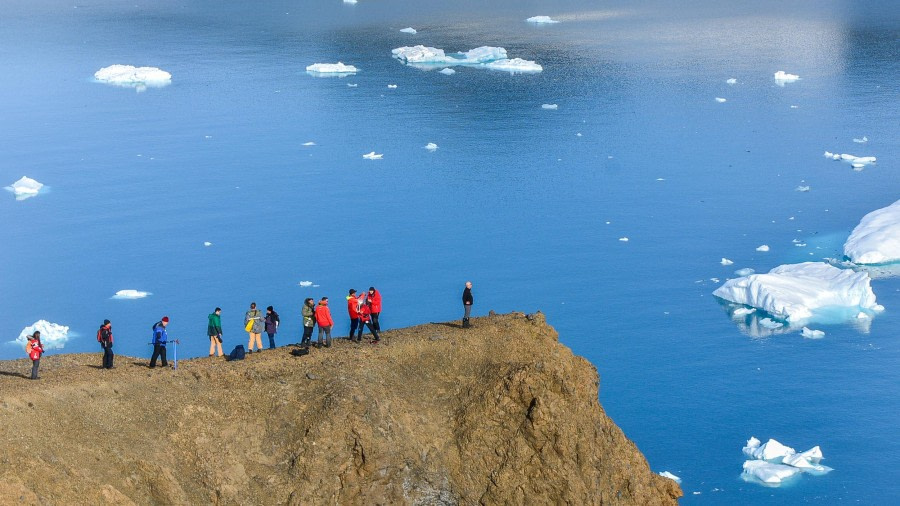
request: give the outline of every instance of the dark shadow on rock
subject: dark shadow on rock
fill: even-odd
[[[30,375],[25,374],[23,373],[7,371],[0,371],[0,376],[5,376],[18,377],[26,379],[30,379]]]
[[[462,329],[463,327],[461,323],[449,322],[431,322],[431,324],[436,325],[440,325],[453,328]]]

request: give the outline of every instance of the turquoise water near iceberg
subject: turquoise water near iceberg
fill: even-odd
[[[5,186],[26,175],[47,185],[49,190],[24,202],[0,192],[3,342],[40,318],[72,327],[64,352],[97,352],[93,333],[105,317],[114,322],[117,353],[149,357],[149,326],[166,314],[182,355],[206,354],[206,314],[221,305],[227,347],[246,342],[240,319],[250,301],[275,306],[283,318],[280,343],[295,342],[300,332],[299,307],[304,297],[331,297],[339,335],[348,329],[341,301],[348,288],[378,287],[385,297],[384,326],[395,327],[459,318],[462,282],[475,282],[476,313],[543,310],[566,344],[598,366],[603,406],[659,471],[668,470],[684,479],[685,504],[892,503],[900,499],[893,456],[900,451],[898,384],[900,280],[886,276],[872,283],[884,311],[866,327],[853,322],[820,325],[824,339],[803,339],[798,332],[754,339],[737,326],[710,293],[740,267],[763,272],[784,263],[840,257],[843,242],[863,215],[899,199],[900,10],[891,2],[812,2],[744,4],[563,1],[414,4],[396,1],[222,2],[194,1],[135,2],[41,0],[4,6],[0,27],[0,183]],[[802,477],[778,489],[743,483],[741,447],[750,436],[774,438],[801,451],[820,444],[833,473]],[[544,66],[542,73],[517,75],[461,66],[450,76],[405,66],[389,56],[393,48],[417,43],[458,52],[489,44]],[[172,73],[172,85],[140,91],[94,83],[93,72],[114,63],[156,66]],[[355,76],[322,79],[305,74],[306,65],[339,61],[361,68]],[[879,158],[861,172],[821,156],[827,151]],[[153,292],[143,300],[111,300],[122,288]],[[562,23],[535,27],[524,19],[548,14]],[[778,87],[772,76],[780,69],[802,78]],[[0,358],[20,357],[21,349],[4,343]],[[370,151],[384,154],[382,161],[361,158]]]

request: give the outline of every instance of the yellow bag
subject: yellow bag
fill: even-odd
[[[252,319],[250,320],[249,320],[245,327],[245,331],[249,333],[250,331],[251,333],[254,324],[254,320]]]

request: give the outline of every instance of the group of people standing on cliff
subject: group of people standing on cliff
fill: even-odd
[[[360,294],[354,289],[350,289],[346,298],[348,315],[350,319],[350,330],[348,339],[359,344],[366,329],[372,334],[371,344],[376,344],[381,341],[379,320],[382,310],[382,298],[379,291],[371,286],[366,293]],[[299,345],[307,350],[310,346],[331,348],[334,323],[328,303],[328,297],[322,297],[316,304],[313,298],[305,298],[301,311],[303,332]],[[270,350],[276,347],[275,338],[280,325],[280,317],[272,306],[268,306],[264,315],[253,301],[244,316],[244,329],[249,335],[248,352],[252,354],[255,345],[257,352],[262,350],[261,334],[264,330],[268,337]],[[166,347],[169,341],[168,332],[169,316],[164,316],[152,326],[152,338],[153,352],[148,366],[155,369],[158,358],[163,368],[168,367]],[[223,335],[221,321],[221,308],[217,307],[208,317],[208,334],[210,341],[209,356],[223,356]],[[113,337],[111,321],[106,319],[97,331],[97,340],[103,350],[102,369],[114,369]],[[32,361],[31,379],[39,379],[38,372],[41,357],[45,350],[40,339],[40,331],[34,331],[32,335],[27,336],[26,353]],[[472,283],[467,280],[462,296],[464,311],[462,322],[464,328],[470,327],[470,316],[473,303]],[[311,344],[313,331],[318,326],[317,344]]]

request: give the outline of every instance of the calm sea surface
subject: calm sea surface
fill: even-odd
[[[874,291],[886,310],[865,327],[852,323],[818,325],[826,338],[806,340],[798,332],[760,337],[735,324],[710,292],[741,267],[765,271],[781,264],[841,256],[843,241],[864,214],[900,199],[900,9],[896,2],[688,2],[675,8],[666,3],[569,1],[430,2],[313,0],[304,2],[39,0],[3,4],[0,22],[0,187],[27,175],[49,186],[40,196],[22,201],[0,191],[0,296],[3,342],[40,318],[72,327],[64,352],[97,352],[94,334],[103,318],[113,320],[117,353],[149,357],[149,326],[166,314],[181,357],[207,353],[206,314],[221,305],[226,348],[246,341],[240,320],[250,301],[275,306],[283,321],[279,343],[296,342],[300,332],[299,306],[305,297],[331,297],[339,335],[347,331],[343,295],[375,285],[384,296],[383,326],[394,327],[458,318],[463,281],[475,282],[476,313],[543,310],[566,344],[595,364],[601,374],[601,400],[606,410],[646,455],[654,471],[668,470],[684,479],[685,503],[728,504],[850,503],[888,504],[900,501],[896,457],[900,452],[900,277],[873,280]],[[799,450],[821,444],[831,474],[804,476],[776,490],[741,481],[742,447],[748,437],[774,438]],[[408,67],[391,58],[391,49],[417,43],[456,52],[490,44],[542,65],[543,73],[520,75],[459,66],[454,76]],[[172,85],[139,92],[92,82],[95,70],[117,63],[156,66],[172,73]],[[341,61],[361,70],[344,79],[307,76],[307,64]],[[822,157],[824,150],[879,158],[862,172]],[[122,288],[153,292],[141,300],[111,300]],[[560,24],[534,27],[523,20],[534,15],[552,15]],[[780,69],[802,78],[778,87],[772,76]],[[21,348],[3,343],[0,358],[21,357]],[[380,161],[361,158],[370,151],[384,154]]]

